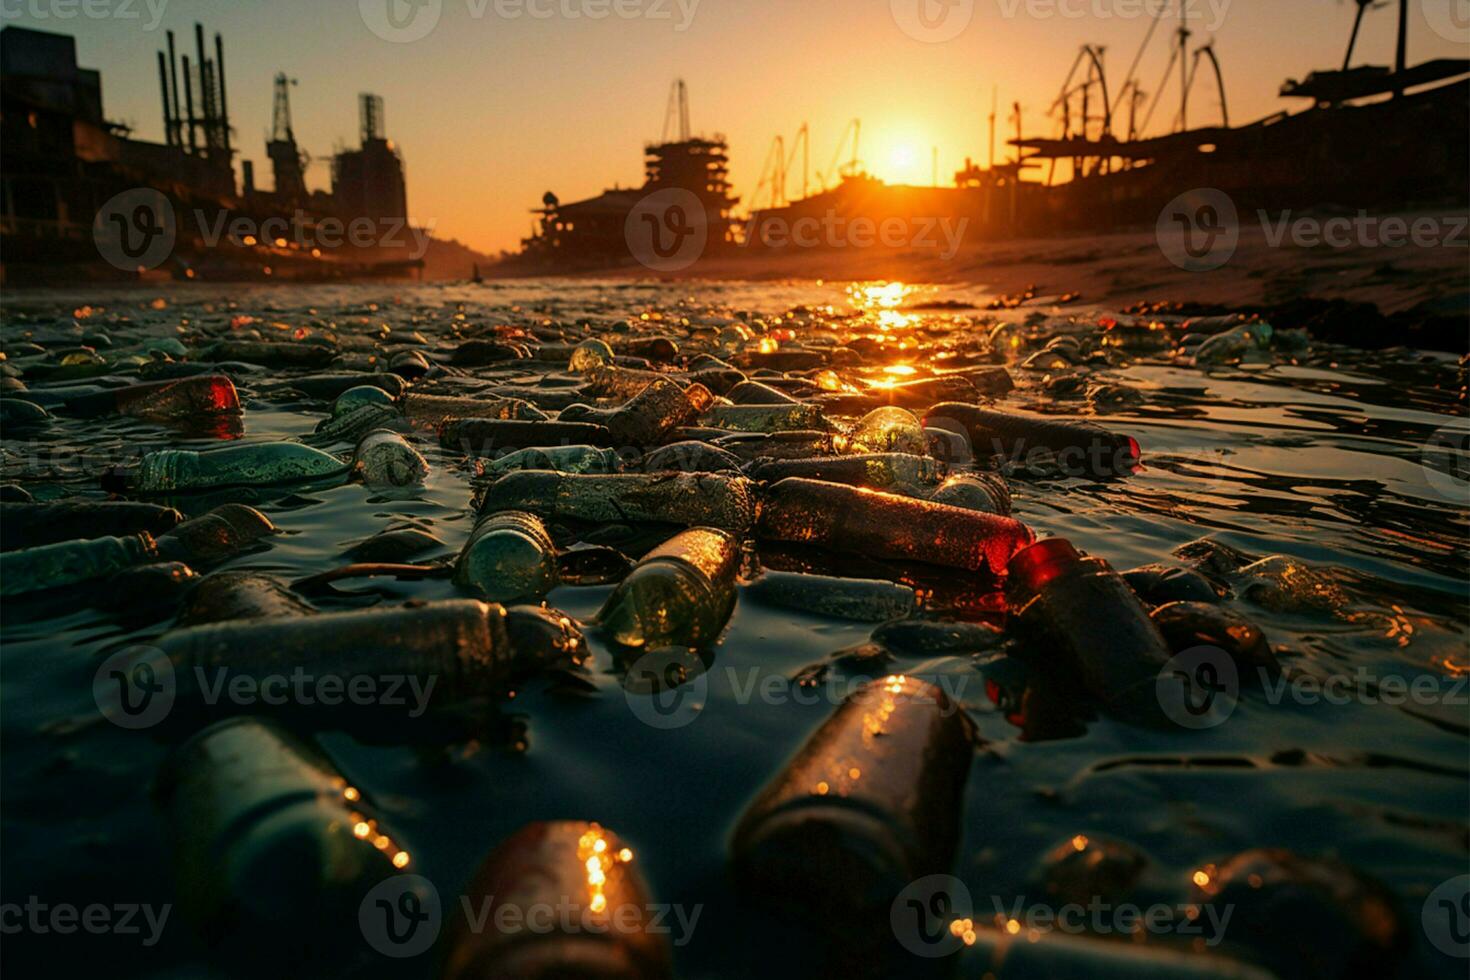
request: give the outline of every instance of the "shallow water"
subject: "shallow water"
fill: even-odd
[[[1149,893],[1182,902],[1193,871],[1245,848],[1268,846],[1345,860],[1392,889],[1411,938],[1402,976],[1464,975],[1425,941],[1419,915],[1428,893],[1467,867],[1467,641],[1467,504],[1464,458],[1444,448],[1465,429],[1464,377],[1451,357],[1397,349],[1371,353],[1317,345],[1293,357],[1203,371],[1159,353],[1098,374],[1142,390],[1143,404],[1094,417],[1142,444],[1144,469],[1126,480],[1012,479],[1016,515],[1043,536],[1063,536],[1120,569],[1169,559],[1174,548],[1208,534],[1253,557],[1287,553],[1324,570],[1350,597],[1341,611],[1288,613],[1231,603],[1261,625],[1290,671],[1437,678],[1440,694],[1433,705],[1271,703],[1246,693],[1228,723],[1203,731],[1158,732],[1097,719],[1083,737],[1027,742],[988,697],[980,662],[969,656],[901,659],[895,669],[942,680],[964,702],[985,740],[967,784],[958,875],[983,911],[1026,895],[1043,854],[1078,834],[1129,841],[1150,857]],[[690,941],[674,951],[679,976],[806,976],[821,951],[733,895],[726,876],[727,837],[747,802],[833,709],[829,699],[739,703],[744,686],[766,675],[786,676],[866,639],[872,627],[740,604],[707,676],[694,722],[671,730],[646,725],[630,707],[608,651],[594,640],[593,694],[531,683],[504,709],[520,733],[431,758],[412,748],[368,747],[335,733],[320,741],[409,843],[416,869],[453,897],[490,848],[529,820],[594,818],[632,842],[658,901],[703,908]],[[10,606],[3,629],[0,768],[3,791],[4,902],[172,902],[164,839],[147,791],[167,744],[102,721],[91,696],[93,675],[105,655],[162,633],[165,621],[130,630],[102,611]],[[801,305],[839,330],[884,336],[886,360],[928,370],[904,339],[1055,309],[1044,304],[992,314],[966,308],[914,313],[929,300],[983,304],[980,292],[813,283],[641,284],[575,281],[478,286],[392,285],[170,288],[162,305],[143,292],[13,293],[5,299],[5,343],[28,331],[69,327],[74,310],[91,305],[82,327],[105,329],[118,342],[251,314],[260,322],[355,333],[381,323],[418,330],[435,344],[457,320],[487,324],[651,316],[776,318]],[[343,563],[343,549],[394,524],[431,528],[455,551],[470,527],[471,487],[461,459],[422,439],[433,472],[422,491],[379,494],[353,484],[257,502],[285,534],[226,565],[300,577]],[[128,419],[58,420],[36,437],[4,438],[4,477],[46,497],[95,490],[98,469],[150,447],[209,444],[211,437]],[[106,960],[115,976],[195,976],[208,968],[178,909],[154,948],[130,938],[22,934],[7,951],[17,961],[69,973]],[[274,403],[263,389],[279,372],[239,378],[246,440],[297,438],[309,432],[330,406]],[[1043,375],[1010,366],[1019,386],[999,404],[1091,418],[1085,399],[1053,400],[1034,386]],[[343,587],[374,590],[386,601],[454,596],[449,582],[377,580]],[[557,589],[548,602],[576,617],[591,618],[610,588]]]

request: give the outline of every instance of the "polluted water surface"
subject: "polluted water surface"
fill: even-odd
[[[1424,925],[1467,861],[1467,478],[1464,363],[1448,353],[1354,349],[1263,321],[1047,305],[988,311],[982,292],[892,283],[641,283],[568,280],[482,285],[342,285],[23,293],[3,310],[0,568],[6,897],[172,911],[107,969],[118,978],[253,975],[552,976],[595,965],[614,977],[872,975],[1462,977],[1463,946]],[[552,903],[572,891],[594,916],[634,908],[637,927],[599,932],[555,927],[518,940],[482,926],[484,900]],[[6,940],[12,964],[72,974],[120,939],[81,931],[62,947]],[[430,939],[406,950],[365,916],[378,902],[431,919]],[[1037,918],[1094,906],[1105,909],[1074,934]],[[1111,915],[1127,907],[1174,910],[1149,928]]]

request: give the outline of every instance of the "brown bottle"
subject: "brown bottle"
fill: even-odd
[[[1003,574],[1010,557],[1035,539],[1029,528],[1014,519],[857,487],[790,477],[771,486],[764,494],[756,533],[764,539],[814,545],[867,557],[898,559]]]
[[[1128,583],[1101,558],[1083,556],[1067,540],[1055,538],[1037,543],[1017,553],[1009,564],[1006,593],[1011,612],[1012,629],[1033,654],[1077,672],[1084,688],[1113,715],[1129,721],[1156,724],[1165,720],[1158,696],[1158,675],[1172,655],[1168,643]]]
[[[662,980],[671,976],[669,942],[650,920],[652,906],[647,889],[636,869],[634,853],[618,836],[596,824],[578,820],[531,823],[500,844],[488,857],[468,887],[448,935],[440,980]]]
[[[892,901],[911,881],[950,869],[958,843],[963,787],[972,762],[973,729],[966,715],[938,687],[897,674],[869,682],[838,709],[744,813],[732,840],[732,860],[737,881],[747,893],[795,917],[832,924],[876,917],[886,920]]]
[[[666,443],[676,430],[691,423],[712,404],[713,396],[709,390],[699,383],[683,389],[672,381],[661,379],[653,382],[607,418],[606,425],[618,447],[653,447]]]

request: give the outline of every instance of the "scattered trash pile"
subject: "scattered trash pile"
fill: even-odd
[[[219,435],[220,447],[150,449],[67,495],[0,488],[0,593],[12,600],[100,603],[128,620],[173,624],[121,670],[131,682],[167,685],[173,705],[158,729],[177,744],[154,790],[174,851],[180,903],[222,961],[340,973],[373,956],[358,918],[365,894],[417,873],[408,845],[311,740],[312,732],[345,731],[366,742],[437,742],[478,737],[489,709],[527,679],[656,665],[653,696],[674,692],[711,664],[738,601],[874,625],[872,640],[806,669],[803,684],[856,665],[871,675],[748,806],[730,838],[729,869],[740,890],[841,943],[843,968],[862,975],[918,975],[921,962],[894,943],[895,901],[913,882],[952,871],[963,823],[964,786],[984,745],[968,715],[940,688],[902,672],[904,656],[986,658],[986,691],[1027,741],[1075,737],[1097,718],[1168,729],[1199,705],[1198,677],[1169,666],[1192,651],[1215,650],[1248,684],[1282,673],[1265,635],[1235,600],[1331,615],[1348,601],[1327,577],[1292,557],[1241,555],[1208,538],[1183,546],[1171,561],[1123,570],[1012,514],[1012,488],[1022,481],[1129,480],[1148,460],[1148,446],[1099,425],[999,406],[1017,383],[1066,404],[1137,405],[1143,392],[1092,376],[1141,353],[1205,367],[1304,349],[1306,335],[1236,318],[1069,321],[1007,319],[991,331],[913,332],[898,366],[891,345],[842,331],[840,320],[799,309],[780,319],[645,317],[638,320],[481,326],[462,316],[442,339],[361,317],[364,328],[280,328],[247,316],[219,317],[158,341],[6,344],[1,408],[8,440],[44,430],[53,417],[131,416]],[[943,909],[962,976],[1341,977],[1390,973],[1407,940],[1394,900],[1366,876],[1333,860],[1262,849],[1232,855],[1181,889],[1196,910],[1230,902],[1238,924],[1217,946],[1030,935],[979,910]],[[421,530],[386,530],[323,572],[297,581],[217,567],[283,532],[252,503],[353,481],[400,494],[428,479],[434,450],[473,477],[473,515],[452,558],[412,561],[441,540]],[[491,852],[467,893],[527,904],[583,896],[590,919],[651,903],[632,850],[611,828],[571,821],[531,824]],[[436,955],[442,977],[670,976],[668,940],[640,927],[531,933],[475,929],[453,908]],[[424,701],[256,699],[242,709],[196,682],[223,669],[234,683],[266,684],[304,669],[346,691],[401,674],[420,684]],[[317,607],[339,582],[376,576],[444,578],[463,598],[328,611]],[[1128,845],[1082,840],[1056,856],[1056,877],[1085,896],[1121,891],[1130,881]],[[294,441],[239,441],[240,418],[271,404],[331,411]],[[582,623],[542,601],[556,587],[614,586],[596,618]],[[125,682],[103,713],[136,709],[136,692]]]

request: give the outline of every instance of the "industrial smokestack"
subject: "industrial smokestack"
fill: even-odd
[[[168,72],[164,52],[160,50],[157,54],[157,63],[161,90],[165,141],[167,145],[173,146],[173,126],[170,109],[170,98]]]
[[[187,117],[189,153],[197,153],[196,118],[194,108],[192,82],[190,72],[190,63],[186,54],[182,59]]]
[[[178,64],[175,46],[175,38],[173,30],[167,31],[168,55],[172,84],[172,113],[174,129],[172,143],[176,146],[183,147],[182,121],[179,91]]]
[[[199,87],[199,101],[203,146],[206,151],[212,148],[214,144],[212,129],[213,124],[212,97],[210,91],[209,74],[202,23],[196,22],[195,33]]]
[[[217,31],[215,39],[218,93],[220,121],[222,143],[227,161],[231,157],[230,128],[227,98],[224,54],[222,37]]]

